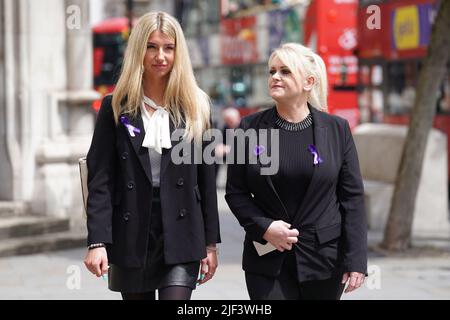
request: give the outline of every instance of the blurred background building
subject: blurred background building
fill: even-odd
[[[190,50],[191,58],[200,87],[210,95],[213,105],[213,119],[217,126],[221,126],[220,110],[233,105],[243,115],[274,105],[267,93],[268,58],[272,50],[284,42],[299,42],[311,47],[321,55],[327,66],[329,81],[329,111],[347,119],[353,128],[364,122],[396,124],[407,124],[414,99],[419,70],[426,52],[439,0],[361,1],[351,0],[91,0],[0,0],[0,182],[0,224],[8,225],[8,229],[0,229],[0,239],[19,234],[28,241],[0,244],[0,253],[30,252],[52,245],[50,239],[60,237],[62,246],[85,243],[82,235],[70,231],[75,226],[83,227],[82,202],[77,160],[87,153],[102,95],[112,91],[118,76],[130,28],[130,17],[136,18],[151,10],[163,10],[177,17],[185,32]],[[437,95],[437,115],[433,126],[448,135],[450,131],[450,77],[448,73]],[[46,238],[49,231],[54,233]]]
[[[214,110],[231,106],[239,108],[242,115],[270,106],[272,102],[267,93],[267,61],[273,49],[285,42],[295,42],[304,43],[318,50],[328,65],[330,84],[330,111],[348,118],[353,128],[359,121],[356,86],[357,70],[357,59],[354,53],[356,47],[357,1],[325,1],[321,0],[261,1],[180,0],[171,2],[172,6],[168,5],[169,1],[164,1],[166,8],[173,7],[168,12],[176,16],[181,23],[187,37],[193,65],[200,85],[212,98]],[[113,67],[121,64],[116,61],[102,69],[107,73],[95,82],[101,92],[109,92],[114,81],[112,74],[119,74]],[[103,20],[94,29],[94,44],[97,33],[102,33],[101,29],[114,20]],[[117,26],[116,37],[128,26],[126,20],[115,20]],[[117,53],[115,60],[120,60],[124,49],[115,40]],[[104,60],[100,58],[103,54],[94,52],[99,67]],[[214,112],[215,120],[220,121],[219,112]],[[156,8],[159,1],[148,1]],[[126,16],[126,10],[122,4],[122,16]],[[139,1],[141,7],[146,1]],[[96,71],[101,74],[100,68]]]

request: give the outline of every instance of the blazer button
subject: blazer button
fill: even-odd
[[[129,182],[128,183],[127,187],[130,191],[131,190],[133,189],[135,185],[133,181],[131,181]]]
[[[127,152],[123,152],[121,156],[122,159],[125,160],[128,158],[128,153]]]
[[[182,186],[184,185],[184,179],[183,178],[179,178],[177,184],[177,185],[181,187]]]
[[[185,210],[187,209],[181,209],[179,213],[179,215],[181,218],[185,217],[187,211]]]
[[[123,217],[125,221],[128,221],[131,214],[130,212],[126,212]]]

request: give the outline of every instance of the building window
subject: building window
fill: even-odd
[[[413,107],[416,95],[416,86],[418,85],[419,73],[422,64],[420,60],[410,60],[406,61],[396,61],[388,63],[387,68],[387,75],[386,79],[387,83],[387,95],[386,99],[388,109],[387,112],[391,114],[409,114]],[[436,107],[437,113],[450,113],[450,99],[449,66],[447,66],[447,72],[442,83],[441,84],[438,92],[436,93],[437,97]]]
[[[439,93],[437,104],[437,112],[439,113],[450,114],[450,63],[447,67],[447,72],[443,82],[442,82]]]
[[[415,87],[417,83],[418,75],[418,60],[410,60],[408,61],[395,61],[387,63],[387,74],[386,78],[387,86],[387,98],[386,96],[388,111],[391,114],[408,114],[413,107],[416,92]]]
[[[374,63],[362,64],[359,70],[359,88],[358,103],[360,110],[360,120],[362,123],[367,122],[382,122],[383,120],[384,109],[383,84],[383,67],[381,63]]]
[[[219,32],[220,12],[220,0],[178,0],[176,6],[176,15],[182,26],[187,37],[204,36]]]

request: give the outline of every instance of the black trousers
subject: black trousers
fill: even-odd
[[[293,252],[289,252],[285,259],[279,276],[274,277],[246,272],[245,275],[248,292],[251,300],[339,300],[343,292],[345,285],[341,283],[342,277],[335,277],[324,280],[315,280],[302,282],[298,283],[295,257]]]

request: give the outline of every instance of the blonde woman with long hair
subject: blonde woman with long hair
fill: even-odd
[[[190,299],[192,290],[213,278],[217,265],[216,245],[220,240],[214,166],[203,163],[177,165],[172,161],[171,152],[179,141],[170,139],[175,129],[184,129],[183,141],[193,144],[201,143],[203,134],[210,126],[209,99],[196,83],[182,29],[176,19],[164,12],[151,12],[142,16],[132,31],[125,54],[121,74],[112,96],[105,97],[99,112],[92,142],[87,158],[88,172],[88,199],[87,206],[88,250],[85,260],[86,267],[97,276],[108,275],[109,288],[122,294],[123,299],[154,299],[157,289],[159,299]]]
[[[340,299],[346,284],[346,292],[351,292],[362,285],[367,270],[367,241],[363,186],[355,147],[348,122],[344,119],[327,113],[327,78],[325,65],[321,57],[308,48],[296,43],[287,43],[276,49],[271,55],[268,62],[269,68],[268,82],[269,94],[276,103],[273,108],[248,116],[241,121],[240,129],[278,130],[279,136],[278,145],[269,144],[271,140],[247,152],[259,160],[260,153],[271,151],[270,158],[279,157],[279,171],[272,175],[260,175],[261,164],[228,165],[226,199],[232,211],[246,231],[243,258],[243,264],[248,292],[251,299]]]

